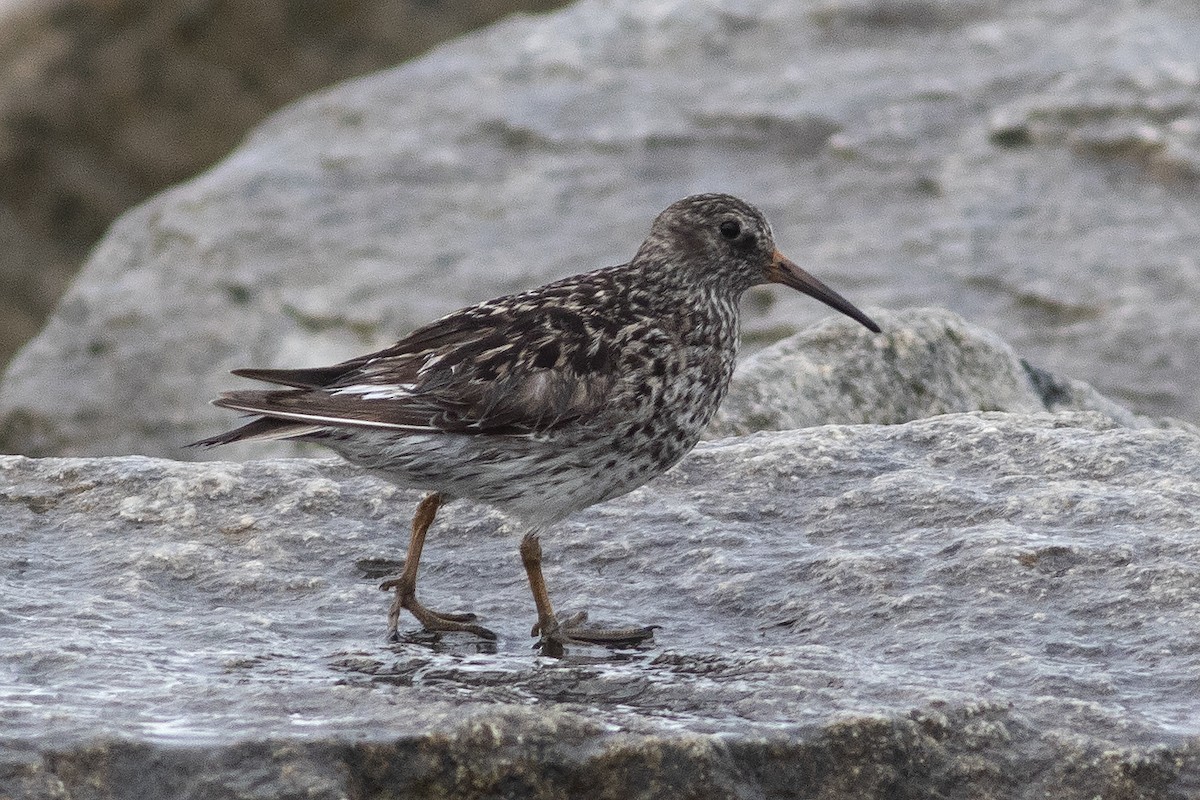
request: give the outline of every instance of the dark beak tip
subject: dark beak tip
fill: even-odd
[[[846,299],[788,259],[780,251],[774,250],[766,278],[768,282],[780,283],[807,294],[837,311],[857,321],[873,333],[883,333],[878,324]]]

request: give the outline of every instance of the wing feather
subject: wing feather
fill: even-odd
[[[544,291],[508,297],[459,311],[417,330],[387,349],[331,366],[296,370],[244,369],[234,374],[296,388],[227,392],[214,404],[255,414],[292,424],[501,435],[526,435],[550,431],[603,407],[618,377],[613,367],[617,333],[600,303],[578,303],[564,310],[562,295]],[[594,282],[603,283],[605,270],[595,272]]]

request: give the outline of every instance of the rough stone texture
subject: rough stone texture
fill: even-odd
[[[915,309],[896,312],[874,311],[874,317],[887,334],[877,336],[837,316],[766,348],[745,360],[738,370],[726,398],[710,428],[709,438],[769,430],[782,430],[826,424],[894,424],[942,414],[969,411],[1003,411],[1021,413],[1076,410],[1100,411],[1122,426],[1135,427],[1173,427],[1200,433],[1196,426],[1170,418],[1148,418],[1134,414],[1105,397],[1085,382],[1055,376],[1022,360],[1002,338],[943,309]]]
[[[0,709],[0,796],[111,796],[170,798],[204,796],[408,797],[610,797],[1187,798],[1200,789],[1200,438],[1183,430],[1126,429],[1098,413],[956,414],[894,426],[828,426],[708,442],[662,480],[581,514],[545,540],[550,585],[562,610],[590,606],[596,621],[660,623],[655,646],[639,651],[576,650],[556,662],[528,650],[532,608],[515,551],[517,538],[492,511],[451,505],[430,536],[421,591],[433,607],[475,609],[502,637],[492,649],[458,636],[388,645],[382,641],[386,597],[374,588],[403,546],[403,529],[416,498],[339,463],[311,460],[193,464],[151,459],[0,459]]]
[[[517,10],[542,10],[562,4],[543,0],[482,0],[458,1],[366,0],[332,3],[309,0],[223,0],[217,3],[170,0],[9,0],[0,3],[0,365],[37,330],[89,249],[118,215],[158,190],[190,177],[228,152],[253,124],[288,101],[333,82],[405,61],[435,44]]]
[[[655,212],[689,191],[719,189],[747,196],[769,212],[784,251],[865,307],[945,306],[1005,337],[1025,359],[1052,373],[1084,380],[1136,413],[1196,420],[1200,402],[1199,194],[1194,191],[1200,107],[1200,20],[1186,2],[1099,4],[1086,0],[918,3],[636,0],[586,1],[549,16],[510,20],[443,47],[408,65],[336,87],[275,115],[217,168],[129,213],[115,225],[45,330],[13,363],[0,388],[0,448],[30,454],[179,454],[178,443],[213,432],[228,419],[203,405],[237,365],[300,366],[350,357],[452,308],[561,275],[629,258]],[[763,291],[748,300],[748,334],[761,343],[801,329],[828,312],[805,297]]]

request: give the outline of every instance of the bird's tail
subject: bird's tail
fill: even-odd
[[[267,417],[260,417],[238,428],[185,445],[187,447],[196,447],[207,448],[242,441],[262,441],[296,439],[320,431],[323,426]]]

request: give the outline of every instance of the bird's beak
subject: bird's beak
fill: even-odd
[[[768,281],[783,284],[807,294],[859,322],[873,332],[878,333],[882,331],[875,322],[839,294],[789,260],[780,251],[774,250],[766,275]]]

